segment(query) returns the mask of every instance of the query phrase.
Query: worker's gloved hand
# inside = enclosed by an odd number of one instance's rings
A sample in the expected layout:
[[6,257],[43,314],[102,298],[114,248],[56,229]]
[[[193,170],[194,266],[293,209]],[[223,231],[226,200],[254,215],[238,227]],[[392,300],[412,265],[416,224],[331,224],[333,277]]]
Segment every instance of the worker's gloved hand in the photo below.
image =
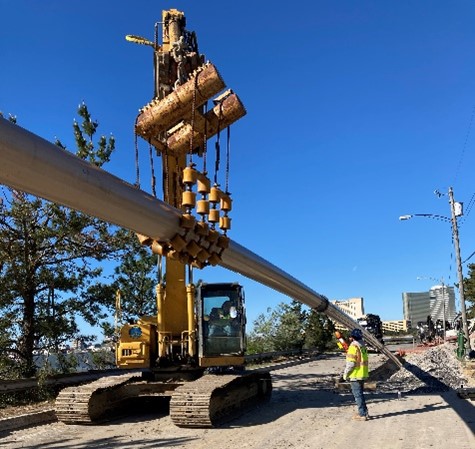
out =
[[345,373],[343,373],[342,377],[344,381],[347,381],[347,374]]

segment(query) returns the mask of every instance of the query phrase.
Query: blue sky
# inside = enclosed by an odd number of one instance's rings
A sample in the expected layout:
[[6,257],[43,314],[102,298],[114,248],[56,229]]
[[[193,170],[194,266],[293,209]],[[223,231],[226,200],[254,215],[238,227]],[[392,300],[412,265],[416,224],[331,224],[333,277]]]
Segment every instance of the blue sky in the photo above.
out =
[[[475,192],[472,170],[475,160],[475,126],[472,122],[475,105],[475,5],[472,1],[306,0],[293,4],[265,1],[254,2],[182,1],[71,1],[0,0],[0,111],[17,115],[22,126],[51,141],[57,136],[73,149],[72,124],[79,102],[85,101],[94,117],[99,120],[101,133],[115,135],[118,150],[107,170],[128,181],[135,182],[133,125],[138,110],[153,98],[152,50],[125,41],[125,34],[137,34],[153,40],[154,24],[160,20],[162,9],[176,8],[186,13],[188,29],[196,31],[200,50],[216,65],[228,87],[235,91],[246,106],[247,115],[232,127],[230,188],[234,199],[232,239],[285,270],[316,291],[334,300],[363,296],[367,312],[376,313],[386,320],[402,318],[402,291],[425,291],[437,282],[417,277],[443,278],[449,286],[458,281],[449,223],[418,217],[406,222],[397,220],[400,215],[414,213],[450,215],[448,196],[435,197],[434,189],[446,192],[452,185],[457,200],[468,206]],[[246,287],[249,322],[287,298],[236,274],[219,268],[208,268],[194,275],[209,281],[239,281]],[[462,261],[475,251],[474,215],[467,214],[460,229]],[[142,183],[145,189],[149,183],[147,171],[142,169]]]

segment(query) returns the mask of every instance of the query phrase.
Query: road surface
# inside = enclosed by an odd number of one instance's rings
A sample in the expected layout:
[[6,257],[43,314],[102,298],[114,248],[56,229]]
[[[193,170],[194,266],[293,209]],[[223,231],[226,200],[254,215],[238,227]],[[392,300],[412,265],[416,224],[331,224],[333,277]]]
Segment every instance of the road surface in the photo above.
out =
[[[24,448],[38,449],[51,448],[71,448],[75,449],[98,448],[127,448],[220,449],[232,448],[247,449],[342,449],[362,446],[366,449],[475,449],[475,408],[473,402],[458,398],[453,391],[420,395],[403,394],[399,400],[396,392],[383,392],[379,390],[367,393],[368,406],[372,419],[365,422],[352,421],[351,417],[354,412],[353,398],[349,392],[337,392],[332,386],[335,378],[343,369],[345,357],[341,354],[323,356],[281,368],[272,372],[274,391],[270,402],[216,429],[182,429],[175,427],[165,412],[131,416],[107,424],[87,426],[65,425],[58,422],[0,434],[0,445],[3,449]],[[355,445],[360,438],[362,445]],[[373,356],[374,361],[381,356]]]

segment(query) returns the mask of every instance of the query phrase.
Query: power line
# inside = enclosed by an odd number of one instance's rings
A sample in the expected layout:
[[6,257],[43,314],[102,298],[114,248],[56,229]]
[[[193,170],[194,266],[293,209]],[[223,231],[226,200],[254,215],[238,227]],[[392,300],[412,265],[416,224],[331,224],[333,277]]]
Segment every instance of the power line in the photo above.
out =
[[466,134],[465,141],[463,147],[462,152],[460,156],[456,171],[455,173],[454,184],[457,179],[460,172],[460,171],[464,157],[467,144],[471,131],[473,120],[475,113],[475,105],[472,110],[472,112],[470,120],[468,129]]

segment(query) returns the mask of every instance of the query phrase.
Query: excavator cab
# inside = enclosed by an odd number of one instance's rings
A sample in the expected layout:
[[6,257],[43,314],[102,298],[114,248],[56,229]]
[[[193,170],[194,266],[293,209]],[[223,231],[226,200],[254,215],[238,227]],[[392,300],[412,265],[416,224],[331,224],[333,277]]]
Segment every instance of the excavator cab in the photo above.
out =
[[244,294],[242,286],[236,283],[225,283],[209,284],[203,283],[198,285],[196,292],[196,300],[198,324],[198,353],[199,365],[203,367],[243,366],[244,362],[245,340],[245,325]]

